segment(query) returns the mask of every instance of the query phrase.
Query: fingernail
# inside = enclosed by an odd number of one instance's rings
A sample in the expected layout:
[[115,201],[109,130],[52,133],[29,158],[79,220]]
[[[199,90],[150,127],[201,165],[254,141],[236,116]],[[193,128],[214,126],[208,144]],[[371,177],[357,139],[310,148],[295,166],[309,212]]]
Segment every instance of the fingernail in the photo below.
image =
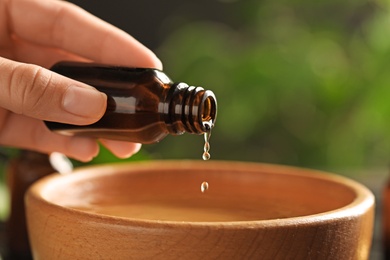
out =
[[106,95],[92,88],[86,88],[75,86],[71,86],[67,90],[63,99],[63,109],[68,112],[77,116],[97,119],[101,117],[105,110],[106,104]]

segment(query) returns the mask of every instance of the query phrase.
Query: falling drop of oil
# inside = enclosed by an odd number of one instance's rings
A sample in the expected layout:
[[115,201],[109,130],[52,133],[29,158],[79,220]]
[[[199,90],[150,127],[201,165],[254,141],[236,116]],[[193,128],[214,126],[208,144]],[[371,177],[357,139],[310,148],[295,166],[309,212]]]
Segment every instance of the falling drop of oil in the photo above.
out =
[[[209,160],[211,156],[210,155],[209,150],[210,152],[210,144],[209,142],[211,134],[212,125],[211,121],[204,121],[203,124],[206,130],[204,134],[204,142],[205,140],[204,148],[204,152],[202,156],[203,160]],[[207,189],[208,191],[209,186],[208,182],[205,181],[201,183],[201,187],[200,188],[202,193],[204,193]]]
[[209,160],[211,156],[210,155],[208,152],[204,152],[202,156],[203,160]]
[[204,152],[202,156],[203,160],[209,160],[211,156],[209,152],[210,150],[210,145],[209,141],[211,136],[211,131],[212,125],[211,127],[211,122],[203,122],[204,125],[206,129],[206,132],[204,134],[204,142],[205,140],[204,148]]
[[209,186],[208,182],[204,181],[204,183],[203,181],[200,188],[202,193],[204,193],[207,189],[208,191]]

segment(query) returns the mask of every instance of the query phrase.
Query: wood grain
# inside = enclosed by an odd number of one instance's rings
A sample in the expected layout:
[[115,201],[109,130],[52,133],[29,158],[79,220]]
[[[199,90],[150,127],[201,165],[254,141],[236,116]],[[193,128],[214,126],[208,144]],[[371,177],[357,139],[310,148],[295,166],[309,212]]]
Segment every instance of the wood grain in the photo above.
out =
[[[282,166],[252,163],[234,162],[156,161],[102,166],[78,169],[73,174],[64,176],[53,175],[38,182],[30,189],[26,198],[29,233],[35,259],[273,259],[368,259],[372,236],[374,198],[371,192],[360,184],[346,178],[313,170]],[[209,188],[204,194],[200,190],[200,185],[204,180],[210,184]]]

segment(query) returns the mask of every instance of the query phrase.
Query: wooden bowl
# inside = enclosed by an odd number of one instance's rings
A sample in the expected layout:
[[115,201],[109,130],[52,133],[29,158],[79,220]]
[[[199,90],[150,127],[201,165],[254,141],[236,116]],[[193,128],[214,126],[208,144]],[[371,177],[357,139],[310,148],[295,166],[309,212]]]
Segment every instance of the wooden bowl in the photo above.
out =
[[[305,169],[282,166],[251,163],[214,161],[203,162],[187,161],[150,162],[130,163],[81,168],[68,175],[51,175],[35,183],[28,192],[26,201],[29,235],[35,259],[272,259],[368,259],[372,237],[374,198],[371,192],[363,186],[349,179],[331,174]],[[209,182],[209,189],[202,194],[200,186],[203,181]]]

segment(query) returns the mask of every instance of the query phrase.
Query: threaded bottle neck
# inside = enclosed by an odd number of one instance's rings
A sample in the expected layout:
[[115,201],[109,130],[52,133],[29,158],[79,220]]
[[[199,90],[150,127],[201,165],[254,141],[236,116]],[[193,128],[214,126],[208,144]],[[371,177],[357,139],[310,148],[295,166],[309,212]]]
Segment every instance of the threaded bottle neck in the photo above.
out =
[[165,119],[169,133],[177,135],[185,132],[193,134],[202,134],[206,132],[209,132],[214,125],[217,114],[217,103],[216,98],[213,92],[209,90],[205,90],[201,87],[188,86],[187,84],[183,83],[173,84],[168,95],[168,99],[166,100]]

